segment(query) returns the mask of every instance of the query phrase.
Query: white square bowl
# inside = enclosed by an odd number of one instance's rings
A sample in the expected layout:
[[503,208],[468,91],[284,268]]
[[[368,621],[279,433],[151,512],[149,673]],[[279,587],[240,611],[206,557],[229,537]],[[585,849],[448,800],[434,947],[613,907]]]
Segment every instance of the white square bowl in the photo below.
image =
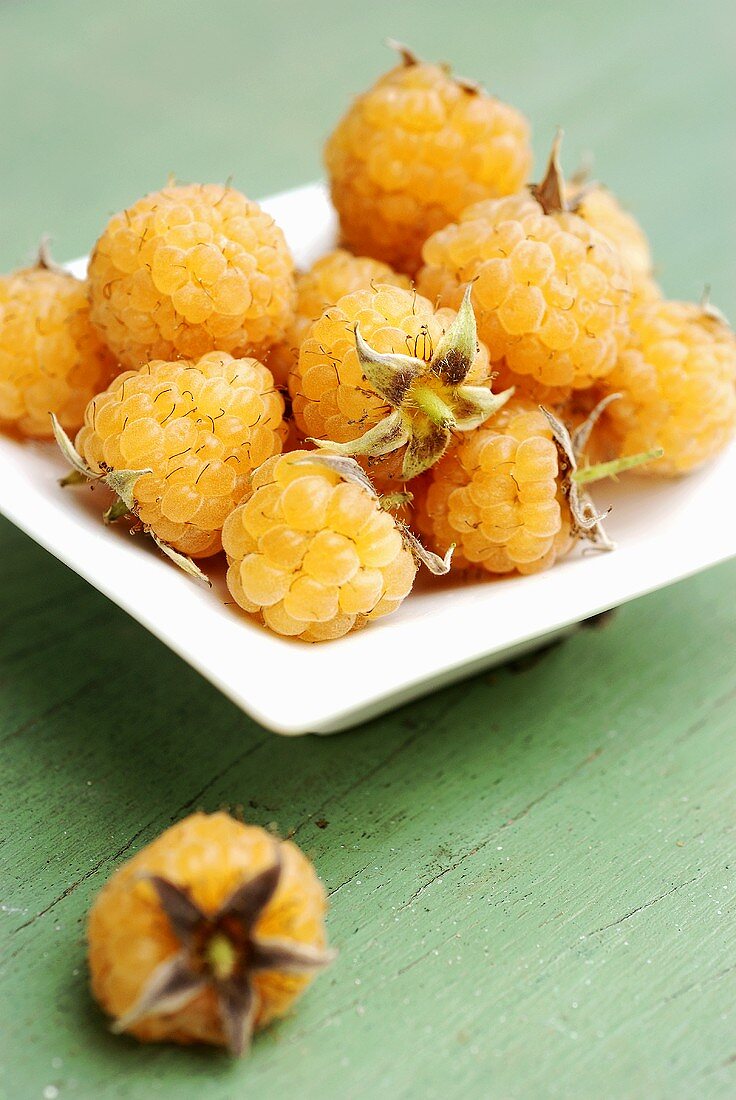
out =
[[[336,642],[308,645],[275,636],[225,604],[227,596],[219,576],[212,592],[197,585],[141,540],[103,526],[92,494],[60,489],[57,479],[69,470],[53,444],[23,443],[0,436],[0,512],[141,623],[262,725],[281,734],[336,732],[543,642],[578,621],[736,556],[736,521],[723,503],[732,499],[736,477],[736,444],[702,472],[677,482],[632,478],[595,488],[599,507],[614,506],[606,528],[620,546],[614,553],[575,553],[545,574],[466,584],[449,578],[425,578],[396,613]],[[335,243],[335,219],[323,186],[312,185],[274,196],[263,203],[284,230],[300,266],[306,266]],[[70,266],[78,275],[84,273],[84,259]]]

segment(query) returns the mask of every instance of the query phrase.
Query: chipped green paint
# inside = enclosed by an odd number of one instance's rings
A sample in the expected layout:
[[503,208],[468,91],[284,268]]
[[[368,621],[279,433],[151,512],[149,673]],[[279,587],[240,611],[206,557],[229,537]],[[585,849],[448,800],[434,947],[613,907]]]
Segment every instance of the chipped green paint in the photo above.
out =
[[[736,1092],[736,908],[733,855],[736,832],[735,565],[729,565],[625,608],[597,630],[581,631],[562,644],[333,739],[282,740],[259,729],[139,627],[8,525],[0,523],[0,772],[3,782],[0,840],[0,1095],[8,1100],[149,1098],[394,1097],[732,1097]],[[566,164],[597,146],[597,171],[634,203],[651,230],[668,292],[693,298],[706,280],[727,312],[735,298],[732,119],[716,107],[733,99],[733,19],[725,0],[694,12],[686,5],[588,3],[539,5],[522,20],[512,0],[465,5],[461,40],[449,5],[376,3],[337,11],[330,3],[253,5],[215,0],[209,5],[38,1],[0,6],[4,116],[0,259],[6,268],[31,254],[43,229],[53,231],[57,256],[80,254],[107,213],[175,172],[182,178],[226,178],[256,195],[318,175],[318,143],[346,98],[389,60],[377,43],[390,32],[428,56],[447,56],[531,113],[542,155],[557,122],[566,124]],[[258,1040],[247,1064],[208,1053],[146,1047],[110,1035],[86,991],[82,927],[91,897],[119,862],[193,807],[241,806],[252,821],[291,832],[314,859],[331,893],[330,933],[342,954],[293,1015]]]

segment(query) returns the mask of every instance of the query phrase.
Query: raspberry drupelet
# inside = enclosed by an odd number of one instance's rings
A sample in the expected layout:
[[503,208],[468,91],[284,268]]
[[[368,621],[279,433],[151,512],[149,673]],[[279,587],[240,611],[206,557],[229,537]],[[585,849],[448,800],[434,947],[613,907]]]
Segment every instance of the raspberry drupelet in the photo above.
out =
[[245,1054],[253,1032],[284,1014],[311,982],[315,973],[330,963],[334,955],[326,948],[325,920],[326,894],[309,861],[293,843],[280,841],[261,828],[244,825],[222,812],[209,815],[198,812],[173,826],[122,866],[105,885],[92,906],[87,932],[92,991],[103,1008],[113,1019],[113,1031],[129,1033],[144,1041],[171,1041],[183,1044],[205,1043],[228,1047],[232,1054]]
[[284,436],[283,401],[267,368],[253,358],[237,359],[224,352],[212,352],[195,361],[154,361],[137,370],[122,374],[87,406],[84,425],[76,438],[76,448],[90,478],[103,478],[118,491],[114,478],[127,480],[122,506],[114,508],[112,519],[129,513],[162,543],[190,557],[205,557],[220,551],[223,522],[242,497],[252,470],[281,449]]
[[115,359],[104,345],[90,321],[86,284],[52,264],[44,247],[35,266],[0,278],[0,427],[30,437],[49,438],[53,435],[50,413],[54,412],[65,429],[75,431],[82,423],[85,408],[91,397],[105,387],[119,368]]
[[597,184],[588,186],[584,185],[568,190],[570,208],[589,225],[609,240],[627,263],[632,280],[634,301],[651,300],[660,297],[661,293],[654,279],[654,268],[650,244],[642,228],[630,212],[623,207],[615,195],[605,187]]
[[611,372],[627,337],[632,287],[628,264],[606,238],[579,216],[566,209],[555,146],[546,178],[541,185],[514,196],[478,203],[465,210],[458,221],[434,234],[424,245],[425,265],[418,278],[419,292],[443,306],[458,306],[465,284],[471,281],[480,339],[487,344],[493,365],[502,364],[515,375],[549,387],[588,388]]
[[665,457],[644,472],[657,476],[675,476],[692,471],[722,451],[736,433],[736,338],[723,317],[710,307],[680,302],[661,300],[640,305],[633,313],[630,341],[606,383],[606,388],[621,395],[606,411],[605,426],[613,433],[616,453],[624,455],[660,446]]
[[293,317],[295,297],[293,261],[281,230],[267,213],[241,193],[225,185],[171,186],[145,197],[111,219],[95,247],[89,267],[91,318],[106,343],[126,366],[134,368],[153,359],[196,358],[214,349],[261,358],[270,347],[282,340]]
[[325,160],[344,242],[354,251],[386,261],[397,269],[414,275],[421,261],[421,245],[429,235],[457,217],[466,206],[481,199],[515,193],[526,183],[531,165],[530,127],[522,113],[486,93],[479,85],[453,77],[448,66],[421,62],[405,47],[400,47],[401,63],[379,79],[374,86],[354,101],[326,144]]
[[223,529],[223,543],[228,559],[227,586],[239,606],[277,633],[311,642],[334,640],[397,609],[412,589],[419,560],[436,573],[446,573],[450,563],[427,553],[405,527],[386,510],[362,470],[352,459],[310,451],[294,451],[271,459],[252,474],[250,493],[228,518]]
[[267,363],[278,385],[287,386],[289,374],[297,364],[301,345],[312,323],[346,294],[381,283],[410,289],[411,284],[407,276],[396,273],[386,264],[368,257],[355,256],[343,249],[336,249],[317,260],[311,269],[297,275],[297,303],[294,319],[287,332],[285,340],[269,353]]
[[374,477],[410,480],[437,461],[450,442],[453,432],[467,431],[488,418],[509,396],[492,393],[487,350],[477,342],[473,311],[468,291],[464,295],[457,314],[450,310],[436,311],[428,300],[415,293],[394,286],[378,285],[344,296],[311,327],[301,347],[298,365],[289,379],[295,420],[302,434],[341,454],[360,455]]

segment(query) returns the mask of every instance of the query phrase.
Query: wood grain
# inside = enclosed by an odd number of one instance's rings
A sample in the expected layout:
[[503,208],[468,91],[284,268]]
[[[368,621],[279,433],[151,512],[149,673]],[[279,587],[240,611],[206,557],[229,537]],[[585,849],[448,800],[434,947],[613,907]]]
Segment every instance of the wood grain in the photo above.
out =
[[[3,779],[0,840],[0,1096],[8,1099],[141,1097],[487,1097],[732,1097],[736,1092],[736,915],[735,564],[642,600],[541,654],[455,687],[338,738],[282,740],[258,728],[141,628],[7,524],[0,523],[0,774]],[[733,15],[730,5],[590,4],[446,4],[349,6],[314,3],[108,4],[72,1],[0,6],[4,118],[0,258],[8,267],[29,254],[41,229],[53,230],[61,257],[84,252],[107,213],[176,171],[182,178],[236,177],[236,184],[258,195],[317,175],[318,144],[347,98],[385,64],[379,40],[389,32],[429,55],[446,55],[533,114],[540,155],[557,121],[566,123],[568,161],[597,146],[599,171],[636,205],[654,238],[668,292],[693,297],[707,279],[727,313],[736,294],[733,115]],[[342,954],[292,1016],[260,1038],[248,1063],[236,1065],[211,1052],[145,1047],[109,1035],[87,992],[82,929],[91,899],[115,866],[192,808],[241,807],[248,819],[293,835],[314,859],[331,895],[330,933]]]

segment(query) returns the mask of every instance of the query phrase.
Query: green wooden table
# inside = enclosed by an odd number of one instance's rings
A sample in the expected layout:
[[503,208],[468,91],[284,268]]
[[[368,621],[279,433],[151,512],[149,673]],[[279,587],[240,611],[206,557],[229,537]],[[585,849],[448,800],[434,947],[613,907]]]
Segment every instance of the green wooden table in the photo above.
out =
[[[257,727],[142,629],[9,525],[0,523],[0,737],[2,741],[0,1095],[10,1100],[69,1098],[404,1097],[733,1097],[736,1093],[736,677],[736,565],[728,565],[641,601],[536,657],[482,676],[337,738],[285,741]],[[428,56],[452,56],[460,72],[479,77],[532,115],[539,161],[557,123],[565,124],[567,165],[593,147],[598,173],[627,198],[650,229],[668,293],[693,298],[711,281],[715,301],[734,312],[736,235],[733,55],[736,24],[729,3],[487,3],[280,3],[6,2],[0,4],[0,261],[6,269],[29,257],[42,230],[52,231],[60,258],[84,253],[108,214],[176,173],[181,179],[225,179],[257,196],[317,177],[321,140],[352,92],[365,86],[388,60],[379,40],[392,33]],[[292,834],[313,857],[331,895],[330,933],[342,955],[290,1018],[259,1039],[249,1062],[237,1065],[212,1052],[146,1047],[110,1036],[87,992],[82,928],[91,899],[115,866],[188,811],[241,805],[249,819]]]

